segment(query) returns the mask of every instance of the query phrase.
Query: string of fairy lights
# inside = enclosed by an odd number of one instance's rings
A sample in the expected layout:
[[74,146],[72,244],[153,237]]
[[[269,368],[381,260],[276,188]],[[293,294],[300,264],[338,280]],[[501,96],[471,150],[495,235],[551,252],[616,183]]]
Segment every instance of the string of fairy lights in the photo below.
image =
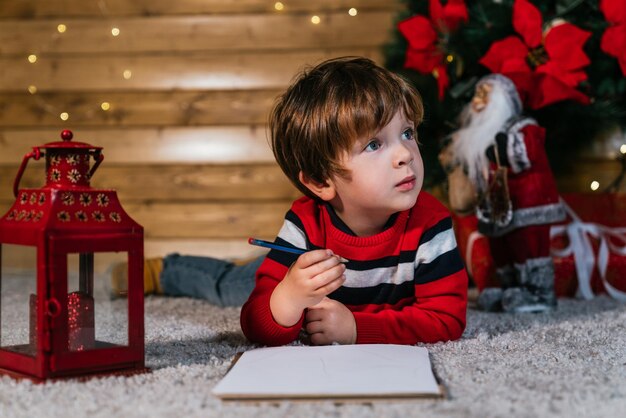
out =
[[[67,122],[70,118],[70,113],[64,110],[60,111],[53,105],[46,102],[43,98],[39,97],[39,101],[42,109],[51,114],[58,115],[59,119]],[[64,23],[57,24],[55,36],[59,36],[67,32],[69,26]],[[309,17],[311,24],[316,25],[322,24],[322,18],[317,13]],[[107,112],[113,109],[112,102],[104,101],[99,104],[101,110]],[[288,9],[283,2],[275,2],[273,7],[276,12],[282,12]],[[121,28],[113,25],[110,29],[110,35],[115,38],[119,37],[121,33]],[[122,71],[121,76],[126,80],[130,80],[133,75],[132,69],[127,68]],[[38,61],[38,57],[37,53],[30,53],[27,58],[28,62],[34,64]],[[38,87],[34,84],[30,84],[27,88],[28,93],[34,95],[38,93]],[[348,16],[356,17],[358,13],[357,8],[352,7],[347,10]],[[99,7],[104,14],[108,14],[106,7],[106,2],[99,1]]]
[[[30,84],[27,88],[28,93],[32,95],[38,95],[37,100],[41,108],[46,112],[53,115],[58,115],[58,118],[64,122],[70,120],[70,113],[66,110],[60,111],[57,107],[52,104],[47,102],[44,98],[37,94],[39,90],[35,84]],[[619,150],[620,154],[618,158],[621,162],[622,169],[618,177],[608,186],[607,190],[619,188],[626,171],[626,142],[620,146]],[[56,28],[55,36],[61,36],[69,30],[68,25],[64,23],[59,23]],[[107,113],[113,109],[113,104],[108,101],[101,101],[99,105],[100,110]],[[288,7],[282,2],[275,2],[272,7],[277,13],[288,11]],[[323,24],[323,18],[318,14],[314,14],[309,17],[310,23],[314,25],[318,25]],[[114,25],[110,27],[110,37],[119,38],[122,33],[122,29]],[[124,80],[130,80],[133,76],[132,68],[125,68],[120,75]],[[599,181],[593,180],[588,187],[593,191],[600,190],[601,185]],[[30,53],[27,58],[29,63],[34,64],[38,61],[38,57],[37,53]],[[353,7],[347,10],[347,14],[352,17],[358,16],[358,9]],[[99,1],[99,6],[106,15],[106,2]],[[449,62],[452,61],[452,56],[445,57]]]
[[[38,100],[42,108],[48,113],[58,115],[59,119],[63,121],[68,121],[70,117],[69,112],[65,111],[59,112],[57,108],[44,100],[39,95]],[[68,29],[68,25],[61,23],[56,26],[56,35],[63,35]],[[28,93],[35,96],[38,92],[38,87],[34,84],[30,84],[27,88]],[[111,110],[111,103],[106,101],[100,102],[100,109],[103,111],[107,111]],[[38,56],[35,52],[28,55],[27,59],[29,63],[34,64],[38,61]],[[110,30],[111,36],[116,37],[120,35],[121,31],[119,27],[113,26]],[[125,69],[122,73],[122,77],[127,80],[131,79],[132,75],[132,71],[129,69]]]

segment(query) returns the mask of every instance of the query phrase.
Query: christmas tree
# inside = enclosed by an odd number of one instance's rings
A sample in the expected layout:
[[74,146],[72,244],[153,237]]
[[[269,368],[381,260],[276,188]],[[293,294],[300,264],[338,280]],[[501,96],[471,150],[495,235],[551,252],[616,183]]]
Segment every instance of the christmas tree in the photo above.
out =
[[474,85],[479,78],[492,72],[503,73],[516,81],[525,104],[525,113],[534,118],[546,129],[546,145],[551,164],[557,176],[564,175],[575,168],[576,156],[591,142],[607,130],[626,127],[626,0],[406,0],[406,10],[398,16],[398,29],[392,42],[386,49],[386,66],[412,81],[422,95],[426,108],[425,120],[419,130],[426,167],[426,185],[431,186],[443,180],[444,176],[436,158],[442,139],[458,125],[457,120],[460,110],[471,99]]

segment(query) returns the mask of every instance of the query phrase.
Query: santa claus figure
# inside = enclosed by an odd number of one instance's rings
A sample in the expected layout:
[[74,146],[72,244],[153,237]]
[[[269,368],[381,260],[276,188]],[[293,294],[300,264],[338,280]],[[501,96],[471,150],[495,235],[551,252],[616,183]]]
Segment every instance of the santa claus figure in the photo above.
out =
[[554,268],[550,252],[550,225],[565,218],[564,208],[560,204],[556,186],[544,148],[544,130],[533,119],[522,116],[522,105],[516,87],[510,79],[500,74],[491,74],[480,79],[476,86],[474,97],[461,114],[461,128],[451,135],[450,151],[454,161],[464,169],[469,181],[475,188],[477,197],[475,209],[479,222],[479,231],[489,237],[490,246],[496,269],[496,276],[502,288],[484,288],[478,299],[479,308],[490,311],[521,312],[539,312],[556,308],[556,299],[554,291]]

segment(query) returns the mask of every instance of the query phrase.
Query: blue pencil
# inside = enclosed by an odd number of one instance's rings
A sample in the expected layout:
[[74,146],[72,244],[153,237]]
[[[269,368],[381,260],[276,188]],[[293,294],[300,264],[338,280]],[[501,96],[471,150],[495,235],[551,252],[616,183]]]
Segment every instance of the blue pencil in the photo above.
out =
[[[280,245],[275,243],[263,240],[253,238],[249,238],[248,241],[249,244],[262,247],[276,250],[286,252],[297,254],[302,254],[308,251],[302,249]],[[339,256],[341,262],[348,262],[349,260]]]

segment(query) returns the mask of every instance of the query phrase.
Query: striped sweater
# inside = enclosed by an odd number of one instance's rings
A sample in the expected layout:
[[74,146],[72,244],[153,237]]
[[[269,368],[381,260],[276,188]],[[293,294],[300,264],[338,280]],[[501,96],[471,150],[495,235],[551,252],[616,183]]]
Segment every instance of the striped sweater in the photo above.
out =
[[[385,230],[378,234],[367,237],[358,237],[335,215],[331,207],[306,197],[295,200],[275,241],[281,244],[309,250],[326,248],[347,259],[346,280],[342,287],[328,296],[342,303],[353,312],[357,329],[357,343],[385,343],[404,344],[427,343],[459,339],[465,327],[468,277],[456,245],[450,216],[446,208],[427,192],[421,192],[414,207],[392,216]],[[241,310],[241,324],[243,332],[250,341],[266,345],[284,345],[297,339],[303,324],[304,313],[299,322],[291,327],[284,327],[274,321],[270,309],[270,296],[298,255],[271,250],[257,272],[255,288]]]

